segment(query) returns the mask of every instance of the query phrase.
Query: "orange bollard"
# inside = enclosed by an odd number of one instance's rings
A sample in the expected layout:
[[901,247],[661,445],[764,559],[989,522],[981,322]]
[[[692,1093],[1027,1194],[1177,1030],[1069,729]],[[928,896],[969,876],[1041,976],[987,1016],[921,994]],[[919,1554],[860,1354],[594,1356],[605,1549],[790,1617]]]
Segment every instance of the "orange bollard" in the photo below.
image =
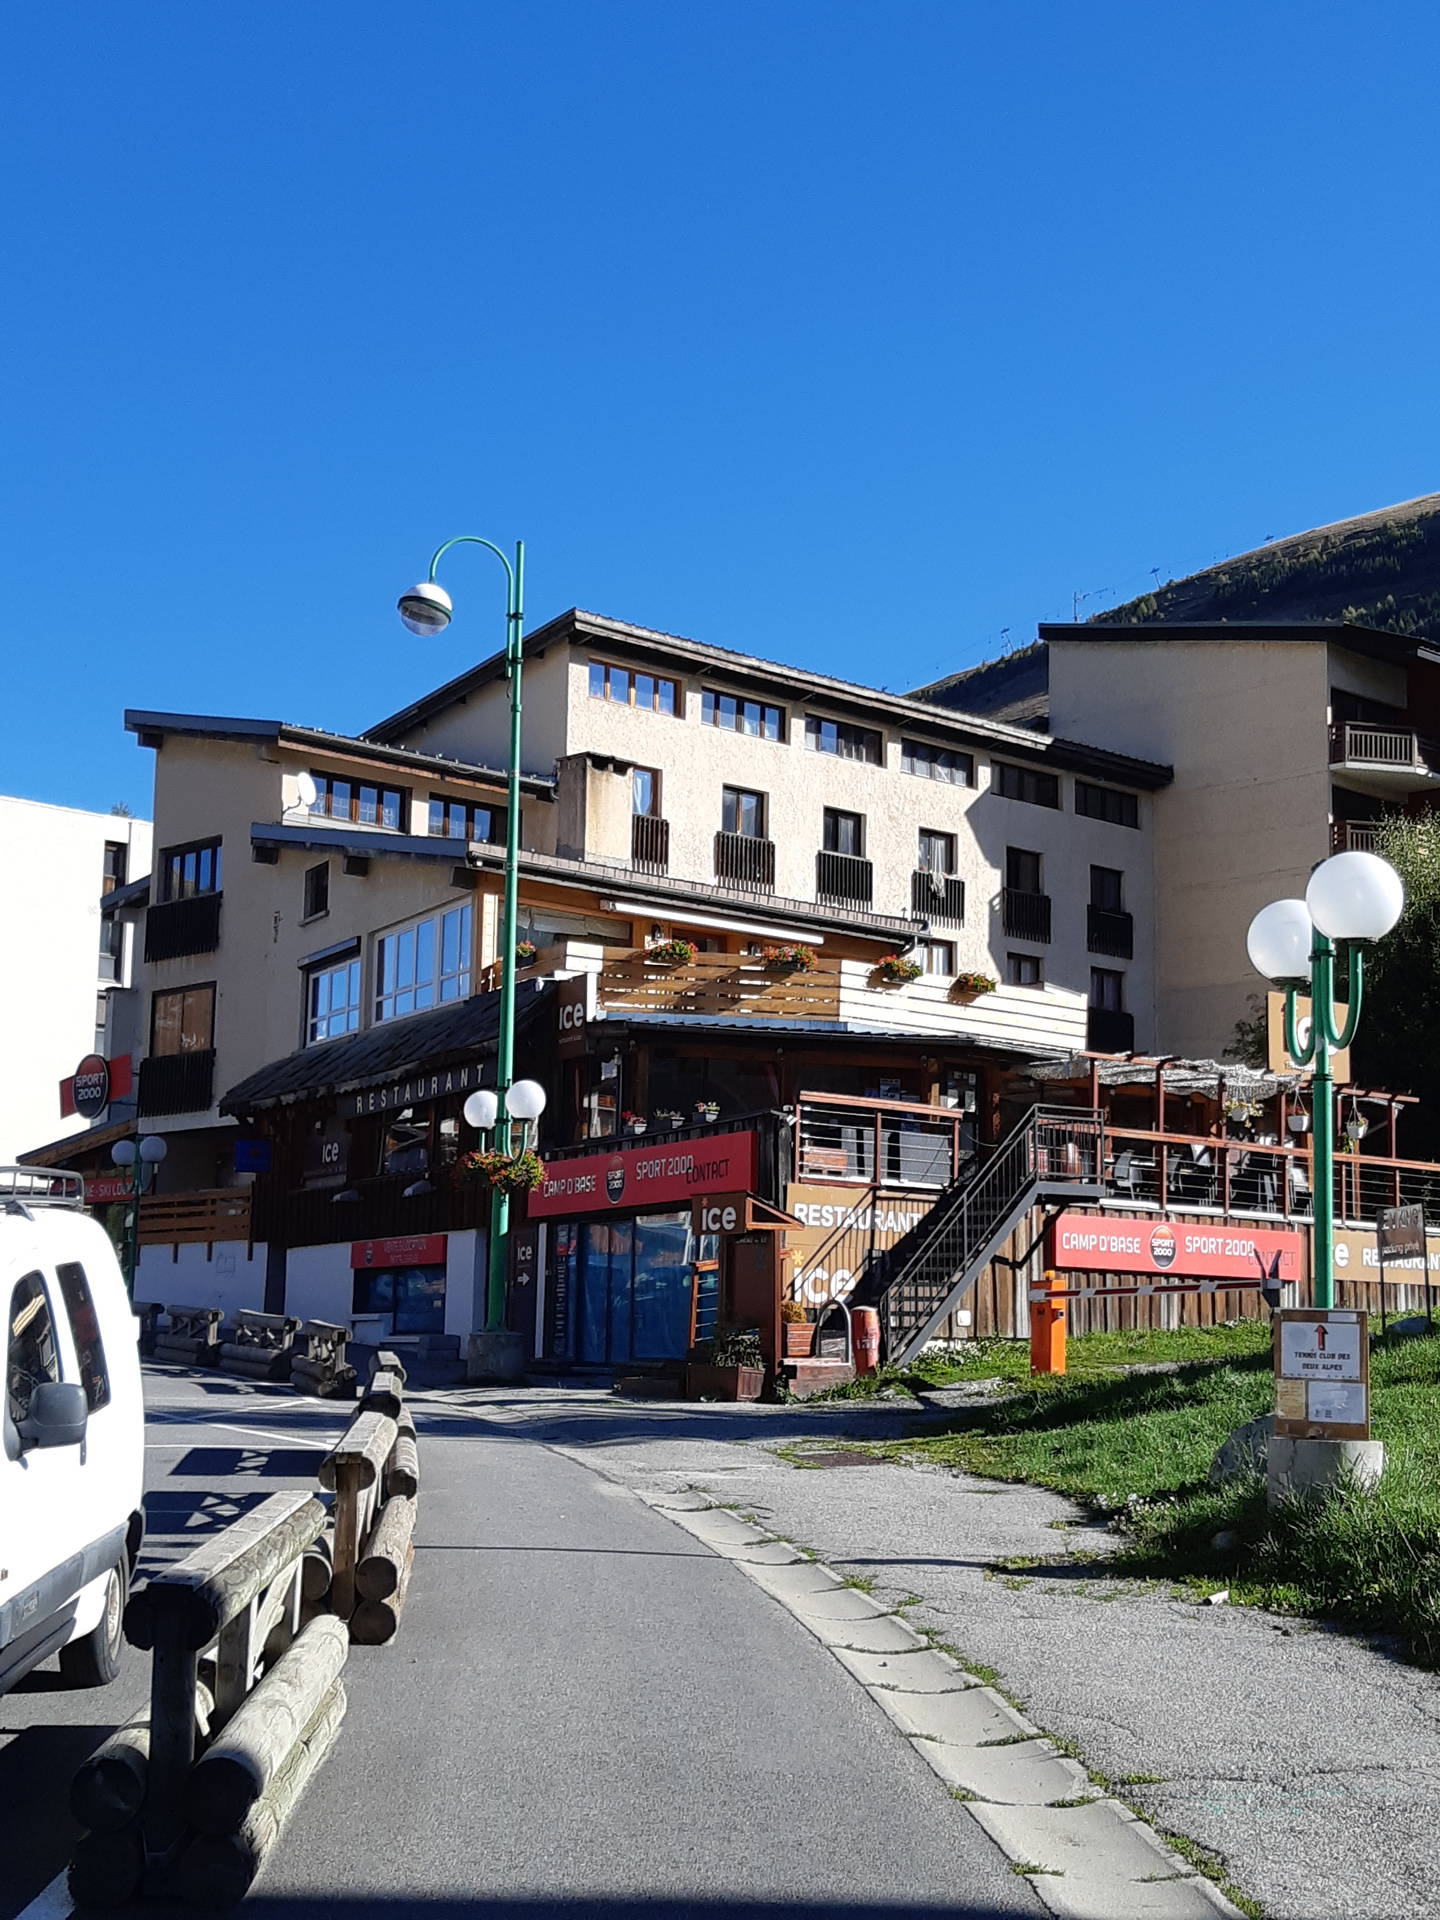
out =
[[1044,1301],[1032,1300],[1030,1306],[1031,1338],[1031,1374],[1065,1375],[1066,1369],[1066,1287],[1053,1270],[1046,1270],[1043,1285],[1050,1297]]
[[878,1312],[875,1308],[859,1307],[852,1310],[851,1319],[852,1350],[856,1376],[872,1374],[878,1370],[880,1351],[880,1325]]

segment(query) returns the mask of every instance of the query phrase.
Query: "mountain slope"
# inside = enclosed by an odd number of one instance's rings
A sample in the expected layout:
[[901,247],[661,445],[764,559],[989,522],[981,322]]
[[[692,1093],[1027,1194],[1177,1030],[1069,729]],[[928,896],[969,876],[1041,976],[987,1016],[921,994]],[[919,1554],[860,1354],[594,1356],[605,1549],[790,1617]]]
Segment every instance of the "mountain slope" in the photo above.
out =
[[1204,623],[1226,621],[1294,622],[1341,619],[1399,633],[1440,639],[1440,494],[1433,494],[1267,544],[1095,616],[1092,624]]

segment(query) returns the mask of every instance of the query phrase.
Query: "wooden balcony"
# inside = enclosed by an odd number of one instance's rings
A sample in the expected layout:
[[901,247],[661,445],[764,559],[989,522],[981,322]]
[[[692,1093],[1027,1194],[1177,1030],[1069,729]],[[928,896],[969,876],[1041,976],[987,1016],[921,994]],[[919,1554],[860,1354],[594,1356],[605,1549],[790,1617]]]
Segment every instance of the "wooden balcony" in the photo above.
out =
[[251,1237],[251,1197],[249,1189],[221,1189],[151,1195],[141,1201],[138,1242],[143,1246],[249,1241]]
[[788,972],[766,966],[760,958],[701,952],[686,966],[664,966],[639,949],[620,957],[608,953],[600,974],[599,999],[606,1011],[660,1012],[710,1016],[746,1016],[754,1018],[839,1019],[840,962],[821,958],[813,972]]
[[1339,721],[1330,727],[1329,758],[1331,768],[1345,776],[1346,784],[1377,793],[1402,793],[1428,788],[1440,781],[1440,747],[1409,728]]
[[151,905],[146,913],[144,955],[147,963],[213,952],[218,948],[222,893],[211,893]]
[[1377,852],[1380,829],[1379,823],[1336,820],[1331,823],[1330,846],[1331,854],[1351,850]]
[[773,891],[775,875],[775,843],[771,840],[721,830],[714,835],[714,859],[716,879],[735,889],[767,893]]
[[633,865],[637,870],[664,875],[669,871],[670,822],[661,816],[636,814],[632,818],[631,855]]
[[146,1057],[140,1064],[138,1100],[138,1114],[143,1117],[208,1111],[212,1104],[215,1052],[209,1049]]

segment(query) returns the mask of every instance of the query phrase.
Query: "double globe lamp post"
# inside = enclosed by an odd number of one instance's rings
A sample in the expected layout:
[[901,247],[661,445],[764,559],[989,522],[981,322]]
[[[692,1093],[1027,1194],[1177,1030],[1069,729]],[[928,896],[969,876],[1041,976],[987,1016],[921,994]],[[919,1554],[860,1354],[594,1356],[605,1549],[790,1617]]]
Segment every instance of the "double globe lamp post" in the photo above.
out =
[[144,1136],[140,1140],[122,1139],[111,1147],[112,1164],[131,1173],[131,1188],[125,1238],[124,1275],[127,1291],[133,1299],[138,1252],[138,1240],[141,1197],[151,1173],[167,1156],[167,1143],[162,1136]]
[[[1384,937],[1397,923],[1405,905],[1401,877],[1388,862],[1371,852],[1345,851],[1320,863],[1311,875],[1304,899],[1281,899],[1265,907],[1251,920],[1246,947],[1255,970],[1285,990],[1285,1047],[1299,1067],[1313,1066],[1313,1136],[1314,1178],[1312,1234],[1313,1305],[1325,1311],[1334,1306],[1334,1151],[1335,1113],[1332,1054],[1352,1044],[1362,1006],[1364,945]],[[1342,1015],[1335,1003],[1337,950],[1347,959],[1347,1004]],[[1307,1032],[1297,1017],[1297,996],[1308,987],[1311,1009]]]
[[[505,1133],[507,1150],[513,1120],[527,1127],[539,1118],[546,1102],[543,1090],[534,1081],[513,1082],[516,1001],[514,956],[517,930],[522,696],[524,544],[516,542],[513,561],[499,546],[478,536],[458,536],[435,550],[426,579],[402,595],[397,605],[404,628],[424,640],[444,632],[453,615],[452,599],[436,578],[441,559],[454,547],[471,543],[494,553],[505,570],[507,587],[504,667],[509,686],[509,744],[503,898],[499,942],[501,961],[499,1030],[497,1038],[496,1092],[472,1095],[465,1108],[467,1121],[488,1134],[496,1125],[501,1101],[506,1111]],[[486,1331],[499,1333],[504,1325],[510,1215],[508,1194],[492,1188],[487,1280]],[[472,1117],[471,1108],[486,1101],[476,1110],[489,1114],[488,1121]]]

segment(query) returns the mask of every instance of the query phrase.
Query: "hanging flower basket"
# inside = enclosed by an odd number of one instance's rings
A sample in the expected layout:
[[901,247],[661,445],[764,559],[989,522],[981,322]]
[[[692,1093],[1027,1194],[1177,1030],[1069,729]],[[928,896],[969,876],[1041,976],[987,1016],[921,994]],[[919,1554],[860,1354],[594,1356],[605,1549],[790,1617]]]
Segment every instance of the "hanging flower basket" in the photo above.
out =
[[697,949],[690,941],[676,938],[658,944],[646,950],[646,959],[661,966],[674,967],[689,965],[696,959]]
[[983,972],[963,972],[955,976],[952,985],[952,993],[958,998],[973,999],[996,991],[998,984],[996,978]]
[[694,1111],[696,1120],[703,1123],[712,1123],[719,1118],[719,1102],[700,1102],[695,1105]]
[[645,1115],[629,1111],[622,1114],[622,1119],[628,1131],[634,1134],[643,1134],[647,1129],[648,1121]]
[[879,980],[884,985],[904,985],[919,978],[923,970],[919,962],[893,954],[882,957],[875,971]]
[[762,952],[762,960],[768,969],[789,974],[814,972],[817,968],[818,960],[813,948],[802,944],[788,943],[780,945],[765,947]]
[[546,1178],[545,1164],[533,1150],[525,1149],[514,1156],[492,1149],[472,1152],[461,1157],[456,1163],[457,1177],[464,1182],[476,1184],[488,1190],[511,1194],[527,1193],[538,1188]]
[[527,967],[535,963],[538,953],[538,949],[534,942],[527,941],[516,942],[514,953],[517,969]]

